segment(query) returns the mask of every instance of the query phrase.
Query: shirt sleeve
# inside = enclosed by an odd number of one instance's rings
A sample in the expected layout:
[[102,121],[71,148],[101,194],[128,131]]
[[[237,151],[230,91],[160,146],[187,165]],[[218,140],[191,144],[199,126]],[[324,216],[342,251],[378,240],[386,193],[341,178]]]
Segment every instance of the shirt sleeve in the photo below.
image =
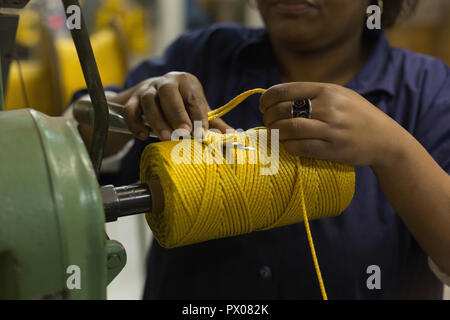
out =
[[172,71],[182,71],[184,63],[185,54],[184,50],[186,38],[186,35],[182,35],[166,49],[165,53],[163,56],[146,60],[140,64],[130,72],[127,75],[124,86],[124,90],[128,89],[149,78],[161,76]]

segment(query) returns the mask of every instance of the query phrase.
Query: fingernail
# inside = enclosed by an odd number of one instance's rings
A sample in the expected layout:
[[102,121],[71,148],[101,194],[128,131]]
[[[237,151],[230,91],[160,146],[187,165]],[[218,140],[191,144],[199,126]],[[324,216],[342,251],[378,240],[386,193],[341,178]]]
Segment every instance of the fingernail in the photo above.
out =
[[171,132],[168,130],[165,129],[160,132],[160,138],[163,140],[170,140],[171,138]]

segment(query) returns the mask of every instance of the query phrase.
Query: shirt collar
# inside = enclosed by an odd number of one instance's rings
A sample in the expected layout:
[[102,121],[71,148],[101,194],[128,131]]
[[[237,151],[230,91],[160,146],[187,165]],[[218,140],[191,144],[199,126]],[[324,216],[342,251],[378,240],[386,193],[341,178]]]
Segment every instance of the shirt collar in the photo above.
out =
[[[395,84],[398,76],[395,69],[392,65],[392,49],[383,30],[374,38],[375,42],[369,55],[365,63],[357,74],[346,86],[354,90],[363,95],[379,91],[385,92],[391,95],[395,95]],[[268,35],[265,29],[251,29],[249,39],[243,42],[236,52],[236,58],[240,66],[245,68],[254,70],[263,67],[268,67],[276,64],[273,52],[270,43]]]

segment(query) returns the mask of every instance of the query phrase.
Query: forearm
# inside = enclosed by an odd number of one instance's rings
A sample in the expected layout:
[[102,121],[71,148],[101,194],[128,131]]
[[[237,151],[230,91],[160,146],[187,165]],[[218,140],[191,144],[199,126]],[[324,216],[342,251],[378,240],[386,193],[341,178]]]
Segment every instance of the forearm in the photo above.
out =
[[420,245],[440,268],[444,272],[450,275],[450,176],[439,166],[418,141],[404,130],[394,138],[398,141],[396,150],[390,153],[386,153],[385,161],[376,166],[372,167],[381,187],[389,201]]

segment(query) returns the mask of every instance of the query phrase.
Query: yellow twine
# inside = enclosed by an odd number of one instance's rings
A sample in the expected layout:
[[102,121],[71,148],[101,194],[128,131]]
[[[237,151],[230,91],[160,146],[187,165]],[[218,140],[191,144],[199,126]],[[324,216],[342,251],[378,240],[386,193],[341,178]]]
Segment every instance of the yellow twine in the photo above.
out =
[[[220,134],[209,130],[203,140],[169,141],[151,144],[145,150],[141,159],[141,181],[147,183],[157,177],[164,193],[164,208],[162,212],[147,214],[146,219],[156,239],[163,247],[172,248],[210,240],[270,229],[300,222],[304,222],[315,269],[323,299],[327,297],[309,226],[308,219],[317,219],[339,215],[350,203],[354,193],[355,176],[353,167],[334,162],[291,156],[281,144],[278,151],[271,148],[270,131],[262,127],[239,133]],[[263,93],[265,89],[255,89],[243,93],[222,107],[212,111],[207,115],[210,120],[224,115],[253,93]],[[248,146],[255,147],[256,151],[232,149],[232,155],[229,159],[223,153],[223,141],[234,141]],[[275,156],[279,157],[279,168],[274,174],[264,175],[260,173],[262,169],[272,170],[270,161]],[[173,154],[182,157],[186,163],[174,163]],[[180,148],[182,144],[188,148]]]
[[246,91],[237,96],[223,106],[216,109],[208,113],[208,119],[209,121],[223,116],[233,109],[238,105],[241,103],[250,96],[254,94],[261,93],[263,93],[267,90],[258,88]]

